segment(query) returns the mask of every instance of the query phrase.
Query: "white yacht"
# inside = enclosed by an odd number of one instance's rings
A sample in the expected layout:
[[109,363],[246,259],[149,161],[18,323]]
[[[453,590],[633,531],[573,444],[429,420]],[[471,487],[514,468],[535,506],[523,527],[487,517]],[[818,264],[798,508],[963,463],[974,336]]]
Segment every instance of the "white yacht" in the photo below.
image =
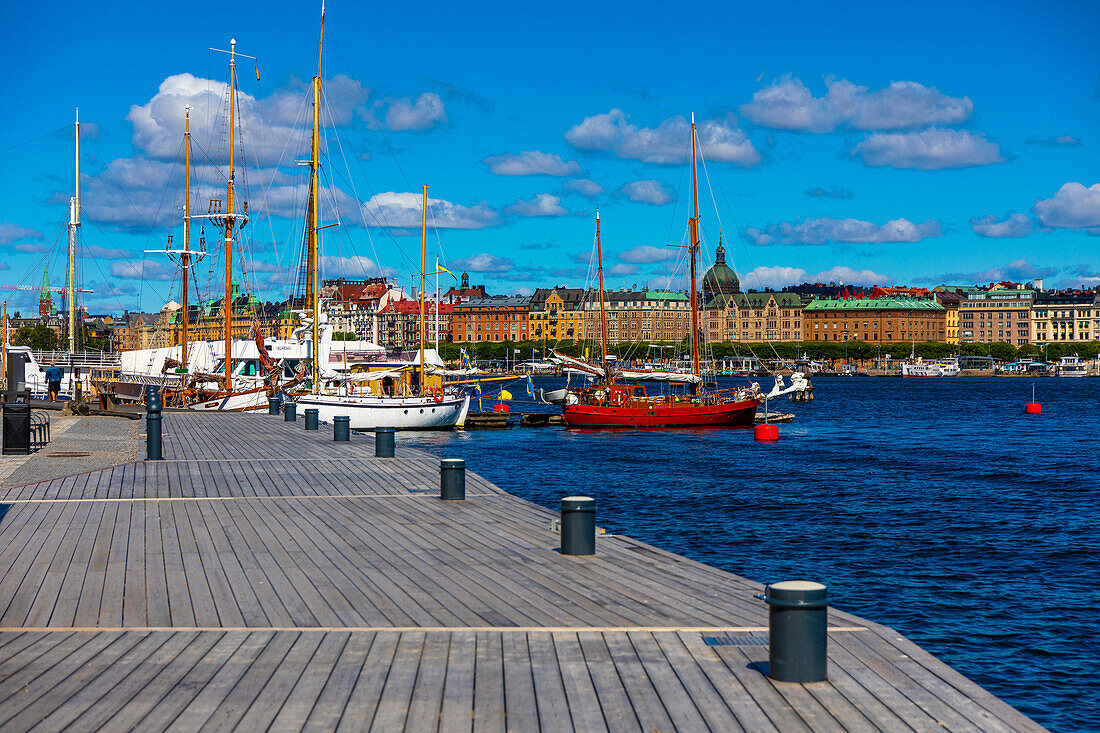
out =
[[956,357],[942,360],[930,361],[921,360],[902,362],[901,367],[903,377],[950,377],[957,376],[961,370]]
[[1087,364],[1077,354],[1069,356],[1065,356],[1060,359],[1056,366],[1056,373],[1058,377],[1084,377],[1088,376]]

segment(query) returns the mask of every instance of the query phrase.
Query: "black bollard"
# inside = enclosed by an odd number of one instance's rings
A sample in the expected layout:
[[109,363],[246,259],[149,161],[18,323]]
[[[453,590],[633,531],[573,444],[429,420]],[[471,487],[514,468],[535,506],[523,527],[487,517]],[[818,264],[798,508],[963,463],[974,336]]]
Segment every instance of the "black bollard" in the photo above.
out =
[[391,427],[380,427],[375,429],[375,445],[376,457],[391,458],[395,456],[395,428]]
[[775,681],[804,683],[825,681],[827,677],[827,589],[825,585],[809,581],[786,581],[765,586],[765,594],[757,597],[769,604],[769,677]]
[[334,441],[341,442],[346,442],[350,441],[350,416],[335,416],[333,419]]
[[561,550],[562,555],[595,555],[595,500],[588,497],[572,496],[561,499],[560,508]]
[[291,422],[296,421],[296,403],[287,401],[283,406],[284,412],[284,421]]
[[278,415],[280,411],[280,403],[277,397],[272,396],[268,398],[269,411],[269,415]]
[[304,411],[305,423],[305,429],[309,431],[314,431],[318,430],[319,418],[319,410],[316,408],[308,408]]
[[162,451],[162,417],[159,399],[153,399],[147,402],[147,426],[146,430],[147,444],[147,460],[163,460]]
[[465,500],[465,461],[461,459],[442,459],[440,463],[440,499],[449,501]]

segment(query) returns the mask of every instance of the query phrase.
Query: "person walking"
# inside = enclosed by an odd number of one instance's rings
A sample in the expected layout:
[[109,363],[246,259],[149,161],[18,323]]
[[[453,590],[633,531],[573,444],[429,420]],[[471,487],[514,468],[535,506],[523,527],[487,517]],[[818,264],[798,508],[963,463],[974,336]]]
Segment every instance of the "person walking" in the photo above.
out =
[[51,362],[50,367],[46,370],[45,377],[47,384],[48,401],[58,401],[62,377],[63,375],[61,369],[56,366],[56,362]]

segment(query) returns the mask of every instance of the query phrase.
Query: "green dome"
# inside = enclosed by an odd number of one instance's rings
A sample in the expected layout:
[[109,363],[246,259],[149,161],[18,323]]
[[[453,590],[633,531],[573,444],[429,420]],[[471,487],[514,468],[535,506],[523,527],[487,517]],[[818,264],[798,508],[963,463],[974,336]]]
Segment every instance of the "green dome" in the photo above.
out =
[[725,260],[725,249],[720,240],[716,252],[716,262],[704,275],[702,283],[702,290],[705,296],[727,295],[741,292],[739,280],[734,270],[727,266]]

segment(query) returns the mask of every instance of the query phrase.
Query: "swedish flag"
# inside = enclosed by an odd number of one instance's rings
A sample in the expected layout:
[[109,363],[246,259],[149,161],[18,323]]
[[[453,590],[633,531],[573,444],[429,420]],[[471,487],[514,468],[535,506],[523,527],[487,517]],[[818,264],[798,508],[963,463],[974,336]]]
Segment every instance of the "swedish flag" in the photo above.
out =
[[527,375],[526,384],[527,395],[533,399],[535,395],[533,381],[531,375]]

